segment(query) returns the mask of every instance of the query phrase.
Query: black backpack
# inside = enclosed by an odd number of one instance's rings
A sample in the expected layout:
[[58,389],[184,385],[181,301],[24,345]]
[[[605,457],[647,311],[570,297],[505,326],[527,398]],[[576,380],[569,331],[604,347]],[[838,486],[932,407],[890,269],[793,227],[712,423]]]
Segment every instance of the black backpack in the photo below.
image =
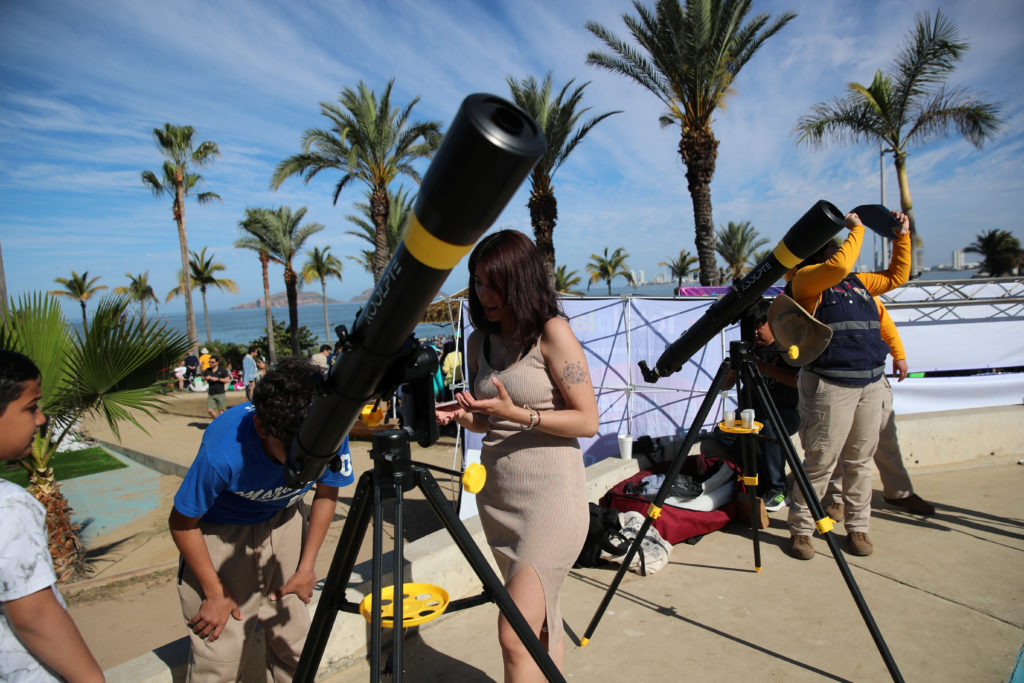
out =
[[618,510],[598,505],[594,503],[589,503],[590,522],[586,539],[574,567],[594,567],[598,565],[603,551],[617,557],[625,554],[629,547],[630,540],[620,534],[621,528],[619,521]]

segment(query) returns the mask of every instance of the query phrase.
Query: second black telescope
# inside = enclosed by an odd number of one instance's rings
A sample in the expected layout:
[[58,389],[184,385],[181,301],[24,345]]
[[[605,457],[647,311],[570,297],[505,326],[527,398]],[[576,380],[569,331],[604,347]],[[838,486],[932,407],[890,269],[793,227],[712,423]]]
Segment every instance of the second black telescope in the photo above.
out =
[[667,377],[679,371],[687,361],[725,327],[736,322],[767,288],[776,282],[789,270],[797,266],[819,249],[845,226],[845,217],[834,205],[824,200],[818,200],[788,231],[772,252],[759,263],[720,299],[710,306],[703,316],[664,351],[655,364],[655,369],[651,370],[645,361],[640,361],[639,366],[646,382],[654,383],[661,377]]

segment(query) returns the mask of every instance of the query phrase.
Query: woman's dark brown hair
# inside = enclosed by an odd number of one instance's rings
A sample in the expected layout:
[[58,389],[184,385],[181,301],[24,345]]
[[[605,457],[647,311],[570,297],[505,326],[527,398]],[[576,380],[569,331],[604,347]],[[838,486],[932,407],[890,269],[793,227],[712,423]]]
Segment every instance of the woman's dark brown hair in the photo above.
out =
[[469,301],[470,320],[476,329],[489,333],[501,332],[501,324],[487,320],[474,285],[475,275],[480,268],[485,272],[490,283],[511,310],[515,321],[515,328],[512,332],[513,340],[529,348],[538,338],[546,322],[553,317],[564,316],[546,270],[543,255],[533,242],[523,233],[512,230],[502,230],[487,236],[478,243],[470,255],[468,265],[470,274]]

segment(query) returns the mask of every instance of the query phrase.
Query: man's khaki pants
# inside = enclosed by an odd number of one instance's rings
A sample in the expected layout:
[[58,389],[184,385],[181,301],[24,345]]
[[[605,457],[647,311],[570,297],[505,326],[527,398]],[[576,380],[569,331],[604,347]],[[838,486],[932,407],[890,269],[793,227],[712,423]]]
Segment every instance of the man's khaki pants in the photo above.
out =
[[[205,683],[212,681],[242,681],[246,648],[257,625],[261,625],[266,635],[266,680],[281,683],[292,680],[310,624],[307,607],[294,593],[274,602],[268,598],[291,577],[298,565],[304,536],[306,510],[302,501],[278,513],[268,521],[252,525],[223,525],[200,523],[211,559],[224,585],[239,605],[241,621],[230,616],[218,639],[211,643],[190,632],[191,648],[187,680]],[[199,612],[203,592],[190,569],[183,562],[178,587],[185,622]]]
[[[891,386],[884,376],[880,381],[884,383],[885,395],[883,399],[880,436],[873,458],[879,473],[883,488],[884,497],[890,499],[903,499],[913,494],[913,487],[909,475],[904,464],[898,439]],[[823,502],[824,506],[841,503],[842,472],[838,466],[831,479]]]
[[[845,527],[847,532],[867,532],[869,528],[871,494],[872,490],[870,462],[878,443],[882,408],[886,387],[880,380],[862,387],[850,387],[831,382],[804,368],[798,375],[799,409],[801,418],[800,437],[805,453],[803,466],[816,496],[820,500],[837,465],[842,467],[842,497],[845,508]],[[788,521],[792,535],[812,535],[817,530],[799,487],[794,487]]]

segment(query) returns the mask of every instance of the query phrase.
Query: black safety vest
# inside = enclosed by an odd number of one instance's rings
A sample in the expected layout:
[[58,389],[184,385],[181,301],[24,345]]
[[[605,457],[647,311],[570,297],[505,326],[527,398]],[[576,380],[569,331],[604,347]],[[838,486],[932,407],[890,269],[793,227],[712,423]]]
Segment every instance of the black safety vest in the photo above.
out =
[[886,356],[889,350],[880,333],[879,311],[873,298],[855,274],[850,274],[837,284],[823,291],[822,296],[814,317],[831,328],[833,335],[831,341],[823,353],[807,367],[816,374],[836,383],[851,386],[865,386],[881,378],[884,373]]

